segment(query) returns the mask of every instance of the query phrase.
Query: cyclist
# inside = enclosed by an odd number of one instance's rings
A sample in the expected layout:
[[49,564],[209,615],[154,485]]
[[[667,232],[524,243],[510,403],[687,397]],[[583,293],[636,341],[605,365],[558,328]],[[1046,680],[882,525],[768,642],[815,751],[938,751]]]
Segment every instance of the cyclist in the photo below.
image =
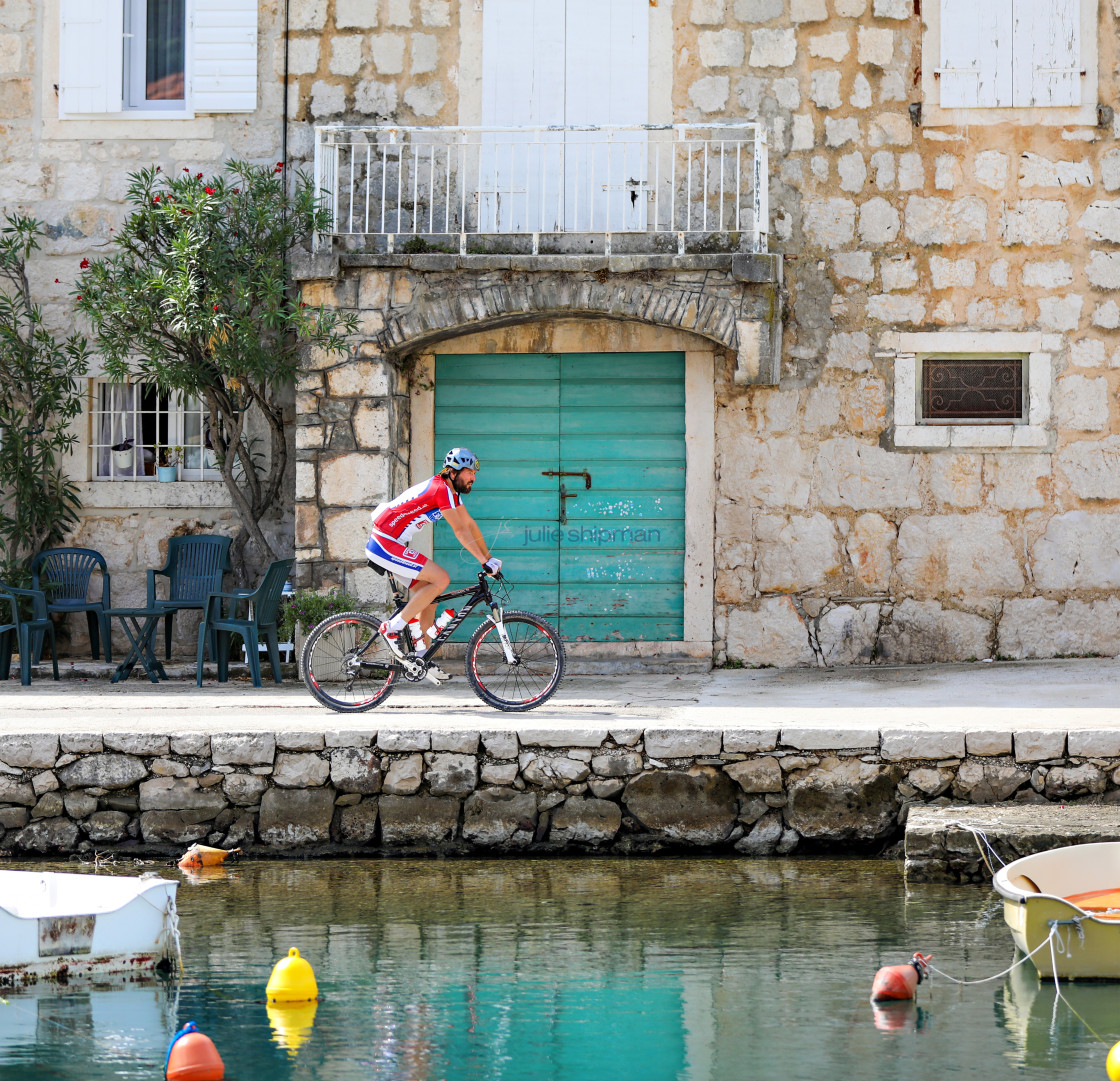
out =
[[[447,453],[441,473],[409,488],[395,499],[381,504],[372,512],[373,528],[366,549],[367,559],[373,564],[409,581],[412,595],[403,609],[380,625],[380,634],[396,656],[404,658],[397,638],[411,618],[419,614],[423,628],[431,628],[435,619],[437,598],[450,584],[448,571],[409,546],[412,538],[430,523],[443,518],[449,523],[462,546],[479,561],[488,574],[498,575],[502,561],[492,557],[478,527],[464,506],[461,497],[471,491],[480,465],[477,456],[466,447],[455,447]],[[438,680],[450,678],[433,665],[429,672]],[[416,645],[418,656],[425,650],[422,638]]]

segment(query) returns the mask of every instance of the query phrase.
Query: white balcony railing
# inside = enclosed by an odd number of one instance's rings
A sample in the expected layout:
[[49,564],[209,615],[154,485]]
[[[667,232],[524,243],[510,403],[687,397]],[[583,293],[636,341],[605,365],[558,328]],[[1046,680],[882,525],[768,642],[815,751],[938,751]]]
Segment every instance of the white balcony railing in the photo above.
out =
[[563,237],[602,238],[602,249],[609,255],[613,238],[626,234],[626,249],[686,252],[690,246],[721,250],[766,251],[768,226],[766,129],[746,123],[581,127],[495,128],[325,126],[316,128],[315,181],[331,213],[332,224],[322,238],[339,237],[347,247],[398,251],[411,241],[424,240],[409,249],[444,248],[466,254],[474,237],[478,250],[493,250],[492,240],[517,236],[531,238],[532,250],[573,251]]

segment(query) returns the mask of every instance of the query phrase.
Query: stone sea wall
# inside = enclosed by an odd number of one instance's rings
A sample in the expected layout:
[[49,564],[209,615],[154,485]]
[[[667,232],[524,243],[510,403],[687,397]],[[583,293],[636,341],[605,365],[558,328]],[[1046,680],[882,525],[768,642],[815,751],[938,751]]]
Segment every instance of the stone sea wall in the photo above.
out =
[[882,730],[591,729],[452,731],[359,730],[226,734],[117,734],[7,735],[0,738],[0,849],[10,854],[86,853],[116,850],[169,852],[195,841],[269,854],[375,853],[446,854],[585,851],[637,854],[677,850],[734,851],[750,857],[808,851],[882,851],[895,841],[910,807],[1008,803],[1120,802],[1120,735],[1109,732],[922,732]]

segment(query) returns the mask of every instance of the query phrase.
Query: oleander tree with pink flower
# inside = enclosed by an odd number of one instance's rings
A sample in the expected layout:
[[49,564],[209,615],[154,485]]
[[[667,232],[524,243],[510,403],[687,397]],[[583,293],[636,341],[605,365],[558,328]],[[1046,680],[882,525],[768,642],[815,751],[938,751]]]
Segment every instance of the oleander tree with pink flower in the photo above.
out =
[[235,569],[244,580],[277,555],[261,523],[280,509],[291,455],[285,411],[302,350],[309,345],[329,353],[346,353],[357,323],[353,314],[302,303],[288,276],[288,258],[328,224],[328,215],[307,179],[297,173],[288,184],[282,162],[270,167],[229,160],[214,177],[185,169],[171,176],[155,166],[131,174],[128,190],[129,212],[107,253],[84,266],[75,290],[77,306],[89,321],[93,341],[111,378],[153,383],[162,391],[200,398],[207,416],[209,443],[240,522],[231,550]]

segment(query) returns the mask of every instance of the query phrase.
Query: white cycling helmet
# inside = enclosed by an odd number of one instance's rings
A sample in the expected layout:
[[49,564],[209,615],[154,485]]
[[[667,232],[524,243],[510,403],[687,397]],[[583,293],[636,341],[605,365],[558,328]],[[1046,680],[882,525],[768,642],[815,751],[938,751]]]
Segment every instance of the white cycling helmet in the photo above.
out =
[[477,470],[479,464],[477,456],[467,447],[455,447],[448,452],[444,460],[444,467],[450,467],[456,470],[467,468]]

